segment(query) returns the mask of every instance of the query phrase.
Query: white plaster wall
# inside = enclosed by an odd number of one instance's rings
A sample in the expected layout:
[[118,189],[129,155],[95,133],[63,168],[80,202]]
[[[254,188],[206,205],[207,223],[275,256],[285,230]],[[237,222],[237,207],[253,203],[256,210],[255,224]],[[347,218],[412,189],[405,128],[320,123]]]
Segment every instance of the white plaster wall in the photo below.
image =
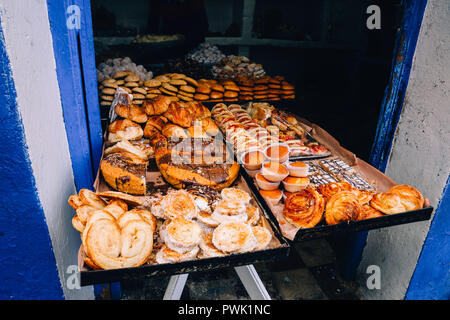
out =
[[17,0],[2,0],[0,4],[3,31],[17,93],[17,100],[24,127],[27,144],[39,195],[46,219],[58,267],[59,274],[66,299],[94,299],[93,287],[84,287],[80,289],[69,290],[66,285],[66,280],[69,275],[65,272],[69,266],[77,264],[77,253],[80,243],[79,233],[71,226],[71,219],[73,212],[67,202],[69,195],[75,192],[74,180],[62,112],[54,55],[47,10],[46,1]]
[[[397,129],[386,172],[399,184],[408,184],[416,187],[430,200],[434,208],[437,206],[450,171],[450,26],[450,5],[448,1],[430,0],[428,4],[424,16],[411,72],[403,109]],[[420,222],[369,232],[367,243],[358,272],[359,280],[362,285],[362,293],[369,299],[403,299],[405,295],[430,226],[430,222]],[[373,264],[380,266],[381,272],[381,290],[368,290],[365,285],[367,277],[366,267]]]

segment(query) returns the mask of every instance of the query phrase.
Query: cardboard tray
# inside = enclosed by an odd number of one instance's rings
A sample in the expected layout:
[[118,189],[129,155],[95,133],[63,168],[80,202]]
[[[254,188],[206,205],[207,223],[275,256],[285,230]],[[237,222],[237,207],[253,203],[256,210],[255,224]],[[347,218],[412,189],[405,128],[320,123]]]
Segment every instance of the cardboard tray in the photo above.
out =
[[[145,264],[138,267],[109,270],[92,270],[84,264],[83,251],[81,246],[78,255],[78,265],[80,276],[80,284],[83,286],[108,282],[113,282],[135,278],[145,278],[206,271],[224,268],[233,267],[267,261],[273,261],[288,256],[290,247],[286,241],[279,232],[276,224],[265,210],[264,205],[254,196],[250,203],[259,207],[261,215],[261,223],[271,231],[273,236],[272,240],[267,249],[248,253],[232,254],[223,257],[205,258],[186,261],[177,263],[156,264]],[[146,178],[153,184],[155,188],[167,188],[168,184],[164,180],[156,167],[156,164],[151,163]],[[97,192],[112,190],[106,183],[98,171],[94,187]],[[232,186],[245,190],[252,196],[252,193],[245,179],[240,174]]]
[[[327,225],[322,223],[312,228],[302,229],[294,226],[285,220],[282,213],[284,205],[281,202],[275,206],[265,201],[259,192],[258,188],[254,179],[247,174],[245,170],[241,173],[247,181],[254,195],[262,202],[265,209],[277,223],[280,232],[288,241],[297,242],[307,240],[327,237],[345,233],[356,232],[375,229],[414,222],[429,220],[433,210],[428,199],[425,199],[425,204],[423,209],[390,215],[369,219],[334,225]],[[297,117],[303,128],[317,141],[325,146],[331,151],[331,155],[339,158],[343,160],[359,173],[366,181],[374,185],[377,192],[386,192],[397,183],[389,177],[361,159],[357,158],[353,153],[341,146],[338,141],[327,132],[318,126],[304,119]]]

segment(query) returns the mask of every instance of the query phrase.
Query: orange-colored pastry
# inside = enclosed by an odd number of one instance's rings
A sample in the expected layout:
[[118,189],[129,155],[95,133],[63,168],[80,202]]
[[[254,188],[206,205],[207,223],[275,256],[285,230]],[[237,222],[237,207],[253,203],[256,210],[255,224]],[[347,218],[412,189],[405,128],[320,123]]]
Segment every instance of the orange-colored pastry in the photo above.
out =
[[379,193],[375,194],[370,202],[370,206],[386,214],[392,214],[399,213],[407,211],[401,200],[399,194],[387,192],[389,193]]
[[373,196],[373,193],[370,192],[365,190],[360,190],[356,188],[352,188],[354,189],[350,190],[351,192],[355,194],[355,195],[358,199],[362,205],[369,203]]
[[314,189],[305,189],[298,192],[289,194],[286,199],[283,211],[283,215],[288,222],[300,228],[310,228],[315,226],[322,220],[325,202],[322,196]]
[[162,95],[160,95],[155,98],[146,100],[145,100],[143,104],[143,107],[147,115],[160,115],[167,111],[167,110],[169,106],[172,101],[169,97]]
[[358,220],[360,216],[363,216],[364,210],[358,199],[355,194],[350,191],[343,191],[335,194],[328,200],[326,205],[325,212],[325,219],[328,225],[333,225],[345,222],[353,221]]
[[325,201],[326,201],[335,194],[342,191],[349,191],[353,189],[353,188],[350,183],[349,183],[345,181],[339,181],[341,182],[336,182],[330,183],[323,185],[321,185],[317,187],[317,191],[324,197]]
[[127,105],[117,104],[114,110],[116,114],[123,118],[125,118],[138,123],[144,123],[146,122],[148,118],[146,113],[145,113],[144,109],[136,105],[130,104],[132,105]]
[[416,189],[408,185],[397,185],[393,187],[387,192],[397,194],[400,198],[403,205],[407,211],[422,209],[424,205],[424,198],[422,194]]
[[368,204],[364,204],[363,207],[363,214],[357,219],[360,220],[369,219],[383,216],[383,213],[373,208],[369,205]]
[[188,106],[188,105],[181,102],[171,102],[167,110],[164,114],[164,118],[165,116],[169,121],[173,122],[173,123],[186,128],[190,126],[195,118],[195,114],[192,111]]

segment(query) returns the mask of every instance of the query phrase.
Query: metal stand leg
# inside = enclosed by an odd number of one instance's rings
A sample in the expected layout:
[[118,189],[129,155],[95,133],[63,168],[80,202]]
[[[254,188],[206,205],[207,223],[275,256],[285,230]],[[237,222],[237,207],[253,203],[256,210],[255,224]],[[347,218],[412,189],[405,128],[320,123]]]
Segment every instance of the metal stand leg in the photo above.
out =
[[[243,266],[235,267],[235,270],[246,290],[252,300],[271,300],[270,296],[267,291],[258,274],[253,265],[247,265]],[[183,274],[171,276],[163,298],[163,300],[179,300],[181,296],[186,282],[189,274]]]
[[247,292],[252,300],[271,300],[270,296],[267,291],[258,274],[253,265],[247,265],[243,266],[235,267],[235,270],[239,277]]
[[170,277],[169,283],[167,287],[164,295],[163,300],[178,300],[180,299],[186,282],[189,274],[181,274],[179,275],[175,275]]

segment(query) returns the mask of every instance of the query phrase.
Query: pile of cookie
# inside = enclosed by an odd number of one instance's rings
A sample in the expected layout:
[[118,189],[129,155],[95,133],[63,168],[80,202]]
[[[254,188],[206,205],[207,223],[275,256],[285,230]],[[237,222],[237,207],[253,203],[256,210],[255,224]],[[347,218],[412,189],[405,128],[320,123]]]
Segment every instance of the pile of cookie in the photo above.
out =
[[155,77],[154,79],[148,80],[143,83],[146,88],[147,92],[146,98],[151,99],[156,97],[159,95],[164,95],[172,97],[172,101],[183,101],[187,102],[195,100],[194,97],[198,83],[196,80],[183,74],[179,73],[167,73]]
[[264,100],[276,101],[283,100],[295,99],[295,87],[285,80],[284,76],[265,76],[258,79],[254,79],[243,76],[237,76],[235,81],[239,87],[240,91],[238,99],[241,101]]
[[131,71],[118,71],[111,78],[107,78],[101,81],[98,87],[99,93],[100,107],[110,107],[113,101],[116,89],[120,87],[133,96],[133,103],[137,105],[141,105],[146,98],[147,92],[143,82],[138,75]]

